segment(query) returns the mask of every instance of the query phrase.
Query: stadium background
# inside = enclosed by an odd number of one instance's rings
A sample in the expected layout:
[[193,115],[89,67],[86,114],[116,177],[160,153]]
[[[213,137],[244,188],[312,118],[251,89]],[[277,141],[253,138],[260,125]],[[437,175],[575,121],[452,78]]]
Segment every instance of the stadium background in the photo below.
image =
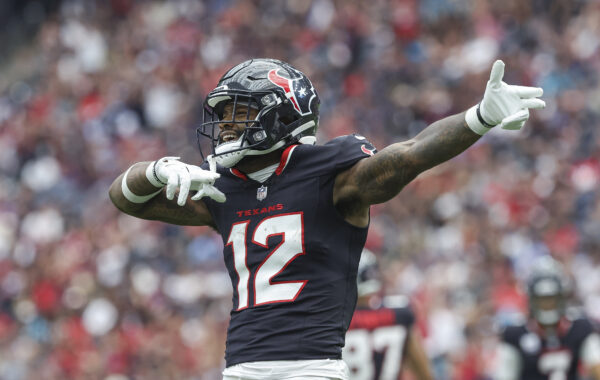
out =
[[579,302],[593,318],[600,318],[600,204],[598,200],[600,92],[600,2],[588,0],[524,1],[377,0],[195,1],[9,1],[0,2],[0,249],[0,378],[5,379],[145,379],[217,379],[221,369],[231,290],[222,262],[220,238],[206,228],[189,228],[139,220],[120,213],[108,200],[108,188],[113,179],[134,162],[175,154],[192,163],[200,161],[195,134],[203,98],[227,68],[250,57],[272,57],[289,61],[310,76],[323,102],[319,142],[354,131],[366,135],[378,148],[414,135],[430,122],[469,107],[481,98],[493,59],[502,58],[507,64],[505,82],[544,87],[547,109],[534,112],[522,132],[493,131],[461,156],[422,175],[390,203],[374,207],[367,246],[382,259],[389,293],[410,295],[419,314],[419,326],[438,379],[489,379],[496,330],[526,312],[526,300],[517,282],[526,275],[534,257],[550,253],[566,264],[575,281]]

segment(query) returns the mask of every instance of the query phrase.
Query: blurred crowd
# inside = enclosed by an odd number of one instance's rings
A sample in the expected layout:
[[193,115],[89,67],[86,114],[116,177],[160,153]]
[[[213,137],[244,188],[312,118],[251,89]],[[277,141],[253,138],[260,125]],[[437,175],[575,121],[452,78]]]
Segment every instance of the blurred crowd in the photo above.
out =
[[136,219],[120,213],[108,200],[108,185],[131,164],[173,154],[190,163],[200,163],[196,134],[203,98],[230,66],[252,57],[272,57],[290,62],[310,77],[322,100],[319,142],[356,131],[368,137],[378,148],[413,136],[433,121],[468,108],[480,100],[493,59],[506,61],[506,83],[543,86],[547,109],[535,111],[521,132],[494,130],[462,155],[420,176],[392,201],[374,208],[367,245],[384,263],[387,293],[409,295],[418,314],[418,324],[438,379],[489,380],[498,329],[528,313],[522,282],[536,256],[551,254],[565,264],[576,282],[577,302],[592,317],[600,320],[600,131],[600,2],[589,0],[520,1],[378,0],[193,1],[64,0],[55,13],[45,15],[29,43],[16,50],[0,75],[0,378],[8,380],[32,379],[220,379],[232,289],[221,258],[222,240],[208,228],[180,227]]

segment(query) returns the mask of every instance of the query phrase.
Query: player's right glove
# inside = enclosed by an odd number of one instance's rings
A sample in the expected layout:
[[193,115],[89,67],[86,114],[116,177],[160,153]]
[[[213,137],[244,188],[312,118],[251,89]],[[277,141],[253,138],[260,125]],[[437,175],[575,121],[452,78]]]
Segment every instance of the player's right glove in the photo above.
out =
[[191,200],[198,200],[203,197],[207,196],[218,202],[224,202],[226,199],[225,195],[214,186],[215,180],[220,177],[213,164],[210,170],[205,170],[197,166],[189,165],[179,161],[179,157],[164,157],[150,164],[146,171],[146,177],[155,187],[162,187],[166,186],[166,197],[171,201],[174,197],[175,192],[179,187],[179,194],[177,200],[177,204],[181,206],[185,205],[190,189],[198,191]]
[[476,133],[482,135],[489,131],[494,126],[499,125],[504,129],[516,130],[520,129],[529,118],[529,108],[536,109],[545,108],[545,101],[536,98],[542,96],[544,89],[537,87],[530,87],[513,85],[509,85],[502,81],[505,65],[501,59],[494,62],[484,95],[483,100],[477,105],[470,108],[466,113],[465,118],[468,126]]

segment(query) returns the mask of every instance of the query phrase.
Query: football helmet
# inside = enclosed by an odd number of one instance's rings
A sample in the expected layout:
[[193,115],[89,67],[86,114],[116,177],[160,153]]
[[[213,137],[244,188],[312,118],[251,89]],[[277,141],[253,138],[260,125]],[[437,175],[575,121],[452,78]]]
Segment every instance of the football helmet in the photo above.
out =
[[570,282],[561,264],[557,261],[549,256],[545,256],[536,262],[528,279],[527,288],[529,303],[530,315],[543,325],[553,325],[558,323],[565,314],[566,310],[566,302],[570,292]]
[[[202,136],[209,138],[212,145],[212,156],[217,163],[226,167],[232,167],[247,155],[262,155],[294,143],[316,143],[315,135],[318,125],[320,100],[310,80],[301,72],[285,62],[273,59],[252,59],[237,65],[226,72],[219,81],[216,88],[209,93],[204,102],[203,122],[197,130],[198,144],[203,158],[205,157],[200,144]],[[229,124],[230,130],[242,130],[242,128],[230,128],[236,124],[245,127],[237,139],[224,141],[222,132]],[[224,109],[227,105],[231,105],[233,110],[225,115]],[[240,106],[244,108],[246,116],[240,115]],[[250,117],[251,109],[255,109],[256,117]]]
[[358,268],[357,279],[358,296],[365,296],[377,293],[381,290],[382,284],[380,272],[375,254],[368,249],[364,248],[361,254]]

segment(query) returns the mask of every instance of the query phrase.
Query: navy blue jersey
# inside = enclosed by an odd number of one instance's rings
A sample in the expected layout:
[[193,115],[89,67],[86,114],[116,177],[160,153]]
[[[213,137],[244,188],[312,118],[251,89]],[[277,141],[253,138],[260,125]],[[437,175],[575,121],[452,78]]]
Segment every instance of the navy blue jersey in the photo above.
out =
[[324,145],[297,145],[286,148],[275,174],[262,184],[254,181],[235,169],[218,168],[221,176],[214,185],[227,195],[227,201],[221,205],[205,197],[205,202],[224,241],[224,259],[233,287],[233,305],[227,339],[225,357],[227,366],[252,361],[288,360],[340,358],[346,332],[356,303],[356,275],[359,258],[367,236],[367,228],[358,228],[347,223],[333,205],[333,185],[338,173],[374,153],[375,148],[361,136],[351,135],[337,138]]
[[541,334],[534,324],[527,324],[506,327],[502,334],[502,340],[517,349],[521,360],[521,369],[518,379],[527,380],[549,380],[553,374],[560,374],[562,379],[571,380],[578,380],[577,372],[580,359],[580,353],[583,342],[595,329],[587,318],[579,318],[572,321],[562,321],[559,335],[554,339],[548,339]]
[[415,319],[412,310],[408,307],[383,307],[375,309],[364,308],[357,308],[352,319],[349,329],[346,335],[346,345],[343,351],[343,358],[346,362],[350,370],[350,379],[367,379],[371,380],[392,379],[398,380],[407,337]]

